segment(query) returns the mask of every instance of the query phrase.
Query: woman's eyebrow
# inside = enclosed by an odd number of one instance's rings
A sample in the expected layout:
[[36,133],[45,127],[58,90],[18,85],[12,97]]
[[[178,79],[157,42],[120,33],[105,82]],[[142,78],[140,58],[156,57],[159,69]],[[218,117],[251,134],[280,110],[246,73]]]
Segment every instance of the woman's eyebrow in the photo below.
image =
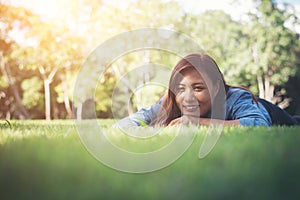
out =
[[[194,83],[190,86],[205,86],[207,85],[203,82],[197,82],[195,83]],[[179,83],[178,86],[185,86],[187,85],[183,83]]]
[[200,85],[198,86],[203,86],[207,85],[203,82],[198,82],[191,85],[196,86]]

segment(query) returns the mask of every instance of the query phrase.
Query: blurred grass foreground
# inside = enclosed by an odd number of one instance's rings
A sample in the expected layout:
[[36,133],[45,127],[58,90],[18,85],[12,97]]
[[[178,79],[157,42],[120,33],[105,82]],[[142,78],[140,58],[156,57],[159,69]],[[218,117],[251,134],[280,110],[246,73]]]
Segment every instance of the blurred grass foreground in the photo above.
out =
[[[135,174],[121,172],[107,167],[96,159],[86,150],[79,137],[73,121],[13,121],[9,123],[5,121],[0,121],[0,199],[7,199],[300,199],[299,185],[300,173],[300,127],[276,127],[268,128],[256,127],[225,128],[219,140],[211,153],[203,159],[198,158],[199,147],[204,138],[206,129],[202,127],[198,129],[193,143],[187,151],[177,160],[172,164],[160,170],[151,173]],[[149,140],[129,140],[126,136],[110,131],[114,135],[111,139],[121,147],[141,151],[145,148],[162,146],[169,139],[173,138],[169,128],[168,133],[164,135],[164,129],[160,135]],[[109,130],[113,120],[100,120],[99,124],[104,129]],[[187,127],[186,132],[192,129]]]

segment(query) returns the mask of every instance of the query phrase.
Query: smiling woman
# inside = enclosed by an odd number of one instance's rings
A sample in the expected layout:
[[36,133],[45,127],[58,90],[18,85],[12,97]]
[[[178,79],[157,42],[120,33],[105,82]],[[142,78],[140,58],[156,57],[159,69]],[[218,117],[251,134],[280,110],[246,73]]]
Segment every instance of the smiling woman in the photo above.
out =
[[[180,60],[172,72],[169,83],[169,89],[162,104],[162,108],[159,112],[156,120],[151,123],[153,124],[168,125],[174,125],[180,123],[181,120],[188,122],[185,118],[194,119],[203,118],[225,119],[225,112],[224,108],[225,100],[225,90],[226,90],[222,75],[219,70],[215,62],[208,56],[204,54],[191,54]],[[202,124],[205,120],[201,120]]]
[[209,56],[205,54],[190,54],[179,61],[172,72],[167,92],[158,103],[146,109],[141,109],[136,113],[118,122],[115,126],[123,127],[136,126],[140,126],[141,122],[144,124],[168,126],[169,125],[183,125],[192,124],[208,126],[212,123],[216,124],[225,125],[236,126],[240,125],[245,126],[259,126],[282,125],[299,125],[300,119],[297,115],[293,117],[278,107],[262,99],[255,97],[248,89],[241,87],[231,86],[226,83],[215,61]]

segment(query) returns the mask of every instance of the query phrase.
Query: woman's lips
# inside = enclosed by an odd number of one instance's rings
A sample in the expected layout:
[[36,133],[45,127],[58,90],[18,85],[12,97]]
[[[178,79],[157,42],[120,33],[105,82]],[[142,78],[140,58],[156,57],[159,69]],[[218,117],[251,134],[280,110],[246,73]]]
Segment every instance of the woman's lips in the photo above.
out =
[[183,114],[188,113],[193,113],[197,112],[198,116],[200,113],[199,105],[183,105]]

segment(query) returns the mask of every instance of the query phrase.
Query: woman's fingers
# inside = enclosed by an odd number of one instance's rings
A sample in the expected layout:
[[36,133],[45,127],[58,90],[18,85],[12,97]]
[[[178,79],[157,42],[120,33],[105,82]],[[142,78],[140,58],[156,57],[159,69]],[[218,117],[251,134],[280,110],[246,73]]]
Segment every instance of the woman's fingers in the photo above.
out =
[[192,116],[184,116],[186,115],[182,116],[173,120],[169,123],[170,126],[179,125],[184,125],[197,124],[199,123],[199,119],[201,118],[190,117]]
[[169,126],[179,125],[180,123],[180,118],[177,118],[173,120],[169,123]]
[[169,125],[171,126],[178,125],[188,125],[190,122],[189,118],[187,116],[184,116],[177,118],[171,121]]

